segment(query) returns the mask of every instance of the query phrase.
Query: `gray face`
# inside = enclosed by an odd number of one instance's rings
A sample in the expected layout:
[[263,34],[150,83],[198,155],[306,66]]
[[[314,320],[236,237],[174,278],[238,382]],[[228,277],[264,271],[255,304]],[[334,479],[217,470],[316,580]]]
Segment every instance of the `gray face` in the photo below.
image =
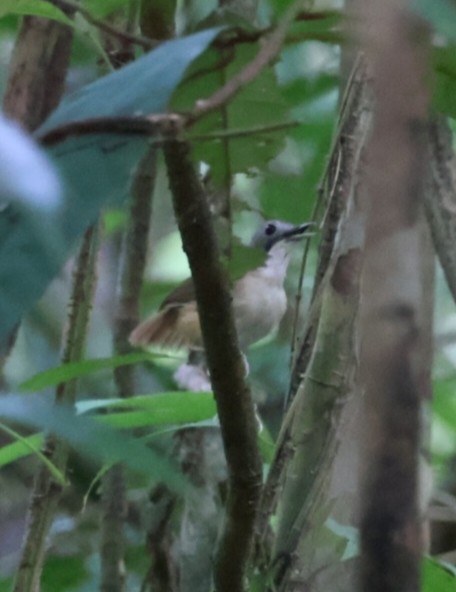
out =
[[268,251],[276,244],[281,241],[289,241],[298,239],[310,235],[309,230],[313,225],[311,222],[295,225],[286,222],[275,220],[271,220],[263,223],[255,234],[252,240],[252,246],[263,248]]

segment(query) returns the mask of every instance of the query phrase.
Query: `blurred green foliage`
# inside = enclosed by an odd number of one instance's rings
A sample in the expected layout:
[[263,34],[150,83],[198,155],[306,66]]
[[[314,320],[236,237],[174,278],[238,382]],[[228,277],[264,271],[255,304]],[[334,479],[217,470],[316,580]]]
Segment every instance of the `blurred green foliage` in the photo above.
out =
[[[115,267],[120,234],[126,223],[125,200],[134,169],[147,143],[130,137],[94,137],[65,141],[50,151],[69,188],[65,210],[56,221],[41,213],[29,223],[0,206],[0,267],[5,259],[17,269],[15,295],[12,299],[15,308],[2,312],[1,330],[4,334],[28,311],[15,352],[8,362],[6,376],[14,388],[40,368],[27,386],[36,390],[50,387],[63,380],[80,377],[80,411],[92,406],[101,410],[114,395],[109,371],[118,366],[119,360],[110,357]],[[226,187],[234,174],[231,188],[235,230],[248,240],[260,216],[299,222],[311,216],[337,118],[340,44],[346,41],[338,6],[329,7],[315,2],[315,10],[322,8],[321,18],[295,22],[278,61],[241,92],[227,107],[204,118],[192,130],[195,158],[210,166],[215,185]],[[75,21],[75,41],[67,85],[78,94],[69,95],[41,131],[79,119],[164,111],[168,106],[185,111],[214,92],[252,59],[262,43],[252,42],[206,49],[217,32],[203,32],[194,37],[175,40],[118,72],[101,78],[100,53],[95,47],[104,38],[80,16]],[[69,274],[66,267],[56,281],[49,283],[72,253],[82,230],[103,210],[106,240],[99,257],[99,283],[87,349],[87,360],[78,365],[57,368],[59,336],[68,292]],[[166,478],[170,470],[159,451],[147,456],[148,449],[136,439],[125,440],[112,427],[98,433],[99,420],[87,423],[80,416],[75,427],[73,416],[55,414],[49,406],[38,407],[34,396],[25,394],[32,403],[4,416],[40,430],[54,428],[67,437],[74,448],[84,449],[88,456],[100,462],[99,450],[109,441],[113,447],[105,462],[116,460],[129,449],[133,466],[155,464],[159,478]],[[165,295],[187,273],[172,215],[166,177],[160,162],[154,201],[153,226],[149,252],[149,263],[141,303],[144,314],[156,309]],[[105,421],[123,429],[139,425],[146,429],[144,439],[157,433],[149,427],[173,429],[175,425],[205,422],[215,413],[211,395],[173,393],[111,404],[117,411]],[[289,314],[277,337],[249,351],[252,384],[262,417],[274,435],[279,430],[285,394],[288,390],[291,323]],[[432,51],[435,110],[456,117],[456,92],[455,9],[452,0],[415,0],[416,9],[430,21],[440,35]],[[54,547],[44,575],[43,592],[58,590],[81,592],[93,590],[99,571],[93,548],[85,548],[86,539],[93,542],[97,527],[85,516],[71,521],[67,527],[79,542],[62,550]],[[433,455],[442,482],[447,475],[446,468],[456,449],[455,358],[448,345],[437,348],[435,385]],[[19,21],[17,14],[44,14],[62,19],[56,8],[41,0],[2,1],[0,11],[0,63],[7,63]],[[130,362],[147,361],[140,376],[140,392],[159,393],[172,388],[171,372],[178,361],[135,353]],[[193,30],[221,16],[212,14],[217,2],[180,1],[175,19],[177,32]],[[84,5],[96,18],[107,18],[121,28],[126,0],[85,0]],[[454,577],[437,564],[425,562],[424,583],[425,592],[444,592],[454,588]],[[235,241],[229,269],[234,278],[260,263],[260,253],[249,253]],[[455,322],[454,307],[439,275],[438,331]],[[261,0],[259,24],[264,27],[276,22],[291,0]],[[22,441],[6,442],[0,450],[0,464],[8,464],[29,454],[29,448]],[[136,565],[139,573],[144,573],[144,548],[132,526],[129,566]],[[43,241],[56,239],[56,227],[65,234],[55,260],[43,272],[39,262],[47,261]],[[271,458],[273,443],[266,430],[260,437],[266,465]],[[296,290],[298,247],[289,280],[291,303]],[[170,20],[169,12],[147,32],[157,37]],[[312,284],[312,265],[304,276],[305,298]],[[39,447],[41,434],[28,436],[29,445]],[[29,265],[33,257],[30,273],[24,273],[20,257]],[[141,486],[145,492],[151,483],[144,477]],[[12,235],[17,237],[6,250],[2,250]],[[37,298],[47,286],[47,294],[38,302]],[[255,31],[253,22],[245,30]],[[316,257],[313,241],[311,259]],[[75,468],[74,483],[80,478]]]

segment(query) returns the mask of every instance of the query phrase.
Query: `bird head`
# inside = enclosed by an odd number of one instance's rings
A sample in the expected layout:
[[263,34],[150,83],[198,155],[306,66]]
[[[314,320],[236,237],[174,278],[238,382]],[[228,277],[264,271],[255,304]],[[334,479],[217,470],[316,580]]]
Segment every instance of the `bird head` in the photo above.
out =
[[254,235],[252,240],[251,245],[255,247],[262,248],[267,252],[275,245],[281,241],[288,242],[298,240],[302,238],[312,236],[313,232],[311,230],[314,225],[314,222],[308,222],[297,225],[277,220],[271,220],[263,223]]

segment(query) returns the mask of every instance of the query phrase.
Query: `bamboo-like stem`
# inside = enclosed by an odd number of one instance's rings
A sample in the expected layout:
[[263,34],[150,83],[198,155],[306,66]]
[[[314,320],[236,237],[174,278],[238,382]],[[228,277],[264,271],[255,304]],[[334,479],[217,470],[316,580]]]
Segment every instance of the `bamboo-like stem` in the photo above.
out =
[[[44,562],[46,538],[61,494],[61,486],[57,484],[47,468],[42,465],[36,478],[30,504],[25,536],[14,586],[14,592],[37,592]],[[61,363],[78,362],[82,357],[90,314],[95,280],[95,263],[97,248],[97,228],[93,226],[86,231],[75,266],[67,323],[62,350]],[[46,439],[43,452],[61,472],[65,472],[68,454],[68,445],[50,434]],[[73,380],[58,385],[55,396],[56,403],[60,404],[73,405],[76,395],[77,381]]]
[[427,181],[429,96],[427,85],[429,74],[428,39],[423,25],[403,1],[389,0],[380,3],[370,0],[357,6],[365,11],[364,28],[371,33],[364,39],[367,57],[371,63],[375,104],[374,119],[367,154],[369,164],[362,179],[362,190],[367,210],[365,252],[363,265],[359,333],[360,343],[359,382],[364,391],[364,434],[360,468],[360,590],[366,592],[407,590],[411,592],[420,590],[421,555],[423,551],[422,523],[419,508],[419,461],[422,439],[422,402],[429,394],[428,365],[430,361],[427,327],[423,312],[428,311],[429,287],[424,283],[422,261],[429,256],[424,249],[421,221]]
[[245,369],[237,338],[232,311],[228,282],[220,263],[218,246],[206,197],[191,160],[189,147],[186,143],[175,140],[167,143],[164,150],[177,221],[181,233],[184,249],[188,257],[194,283],[207,360],[216,400],[228,470],[229,488],[225,524],[216,558],[214,579],[217,592],[242,592],[252,540],[256,508],[261,488],[261,460],[256,440],[257,427],[251,394],[245,380]]
[[430,190],[425,193],[425,207],[426,215],[431,231],[433,242],[449,288],[456,303],[456,259],[454,246],[456,242],[456,157],[453,147],[453,136],[448,121],[442,117],[434,119],[429,126],[429,140],[431,172]]
[[[65,78],[68,66],[73,36],[73,31],[71,27],[62,23],[38,17],[28,16],[23,19],[13,53],[3,104],[3,109],[6,115],[19,121],[24,128],[32,131],[41,124],[48,115],[57,105],[63,93]],[[67,14],[71,16],[75,10],[66,10]]]
[[[118,291],[114,327],[114,354],[126,354],[133,350],[127,339],[139,320],[139,298],[144,272],[151,213],[152,194],[155,181],[156,152],[152,147],[140,163],[132,186],[129,219],[128,226],[123,239],[118,284]],[[101,561],[102,570],[101,579],[101,592],[119,592],[124,589],[125,581],[124,552],[124,526],[126,507],[126,491],[124,471],[122,465],[115,465],[104,476],[102,482]],[[134,374],[135,370],[133,366],[122,366],[113,371],[118,397],[128,397],[134,394]]]
[[[305,519],[309,500],[320,473],[334,459],[335,447],[331,444],[348,390],[348,371],[350,366],[354,315],[357,309],[356,258],[354,253],[362,247],[362,237],[354,208],[358,174],[369,124],[370,104],[366,69],[360,62],[355,69],[347,93],[347,107],[343,111],[325,177],[322,185],[328,212],[324,229],[318,269],[325,272],[317,279],[319,287],[315,292],[304,332],[304,340],[295,365],[292,386],[294,399],[286,415],[276,446],[276,453],[263,491],[256,529],[256,562],[261,569],[269,570],[271,562],[273,538],[269,523],[279,498],[289,500],[282,505],[278,534],[274,546],[276,555],[293,557]],[[292,570],[292,561],[279,578],[284,583]],[[309,433],[303,436],[304,425],[309,425]],[[339,241],[335,245],[334,238],[338,229]],[[348,204],[352,204],[351,213],[347,214]],[[310,428],[313,422],[316,429]]]

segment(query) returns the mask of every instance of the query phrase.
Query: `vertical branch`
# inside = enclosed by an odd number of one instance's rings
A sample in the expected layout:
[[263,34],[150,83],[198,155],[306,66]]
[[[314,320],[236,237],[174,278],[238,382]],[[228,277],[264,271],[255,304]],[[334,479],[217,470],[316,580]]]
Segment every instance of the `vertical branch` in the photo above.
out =
[[294,396],[307,368],[314,345],[321,305],[321,285],[330,265],[334,252],[335,239],[352,190],[354,174],[359,163],[361,151],[364,147],[365,129],[368,125],[364,120],[364,112],[369,109],[370,95],[368,88],[366,66],[360,57],[355,63],[342,99],[338,125],[328,163],[322,182],[321,190],[326,207],[318,260],[310,308],[301,345],[292,370],[290,397]]
[[[24,17],[15,45],[3,100],[3,110],[6,115],[18,121],[26,129],[32,131],[41,124],[58,103],[63,93],[65,78],[69,62],[73,33],[71,28],[58,22],[36,17]],[[0,344],[0,386],[2,382],[3,367],[16,341],[17,326],[8,338],[5,344]]]
[[456,243],[456,156],[453,149],[453,136],[449,125],[444,117],[434,119],[429,126],[429,138],[431,173],[430,189],[425,193],[425,210],[435,248],[437,254],[454,301],[456,302],[456,255],[454,247]]
[[[38,590],[44,560],[46,539],[61,493],[61,487],[56,482],[45,466],[41,467],[35,481],[30,504],[24,542],[14,587],[14,592],[34,592]],[[75,266],[66,330],[62,350],[61,363],[78,362],[82,356],[90,313],[95,279],[95,260],[97,248],[97,228],[91,227],[86,231]],[[49,434],[45,442],[44,453],[61,471],[65,472],[68,454],[68,445]],[[55,397],[56,402],[60,404],[73,405],[76,393],[77,381],[73,380],[57,386]]]
[[188,145],[178,140],[170,140],[165,145],[165,154],[176,217],[192,273],[206,354],[216,400],[228,470],[229,487],[225,523],[215,563],[215,585],[217,592],[241,592],[244,588],[244,581],[248,559],[251,547],[256,509],[261,487],[261,460],[257,445],[257,428],[251,395],[245,380],[245,369],[238,343],[231,306],[228,282],[219,262],[219,250],[213,228],[207,200],[193,166]]
[[[151,148],[140,163],[132,188],[129,221],[123,242],[119,272],[118,293],[114,325],[114,354],[125,354],[132,350],[128,340],[129,335],[139,320],[139,299],[144,271],[151,212],[152,193],[155,180],[156,152]],[[126,509],[126,491],[124,471],[122,465],[115,465],[104,475],[102,483],[102,504],[103,510],[101,528],[101,591],[106,592],[123,591],[125,582],[124,553],[124,524]],[[134,367],[129,365],[116,368],[114,375],[118,397],[130,397],[134,392]]]
[[419,591],[422,540],[418,507],[418,463],[421,439],[421,403],[429,384],[422,380],[424,363],[429,363],[423,320],[424,286],[420,259],[424,256],[420,220],[426,181],[428,94],[426,86],[427,68],[426,35],[421,24],[405,10],[403,2],[389,0],[379,3],[370,1],[367,5],[365,26],[371,36],[366,41],[367,56],[371,59],[374,84],[375,104],[374,124],[368,152],[369,167],[366,172],[363,189],[367,205],[367,219],[360,322],[360,381],[365,390],[365,432],[361,478],[361,589],[367,591]]
[[66,73],[68,67],[73,36],[73,31],[71,27],[55,21],[33,16],[28,16],[23,19],[14,50],[3,103],[4,112],[10,117],[17,120],[28,130],[33,130],[40,125],[43,121],[57,105],[63,93]]
[[[277,443],[275,457],[263,491],[256,529],[256,559],[261,569],[267,569],[274,565],[276,572],[276,585],[285,588],[292,574],[305,578],[311,561],[308,552],[299,557],[296,548],[311,532],[317,532],[327,515],[321,509],[327,502],[327,488],[321,496],[321,484],[330,478],[339,442],[343,437],[339,424],[351,391],[354,360],[353,340],[355,315],[358,309],[359,269],[360,252],[363,242],[362,228],[358,200],[359,169],[362,165],[371,116],[370,90],[365,65],[360,62],[354,71],[347,89],[346,108],[342,110],[340,123],[323,186],[326,200],[331,206],[332,215],[326,217],[325,235],[333,237],[321,246],[319,269],[324,269],[306,326],[305,340],[299,354],[293,382],[295,398],[287,412]],[[278,521],[274,536],[268,523],[280,498]],[[313,529],[305,528],[312,521]]]

